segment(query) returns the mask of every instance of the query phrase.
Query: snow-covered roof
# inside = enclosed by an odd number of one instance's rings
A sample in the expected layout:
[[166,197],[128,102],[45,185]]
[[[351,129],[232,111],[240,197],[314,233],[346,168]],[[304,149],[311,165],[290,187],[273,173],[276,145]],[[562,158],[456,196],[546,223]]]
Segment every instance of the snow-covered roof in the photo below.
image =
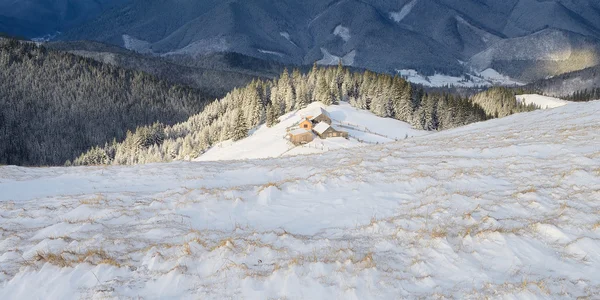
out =
[[314,120],[315,119],[321,115],[329,116],[328,112],[323,109],[324,108],[319,108],[319,112],[312,117],[311,116],[310,120]]
[[330,125],[324,122],[320,122],[320,123],[316,125],[313,129],[313,130],[319,134],[323,134],[325,131],[331,127]]
[[290,131],[289,130],[289,134],[294,135],[298,135],[306,133],[310,133],[311,132],[307,130],[302,128],[298,128],[294,129]]

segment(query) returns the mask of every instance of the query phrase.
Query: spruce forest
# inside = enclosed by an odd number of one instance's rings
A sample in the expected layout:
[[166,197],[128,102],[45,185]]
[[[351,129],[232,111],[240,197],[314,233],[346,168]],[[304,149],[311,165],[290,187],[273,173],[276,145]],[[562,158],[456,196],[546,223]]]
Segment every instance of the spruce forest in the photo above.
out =
[[130,71],[64,52],[50,50],[32,43],[0,39],[0,164],[7,164],[31,166],[60,165],[96,145],[104,145],[107,141],[124,140],[127,130],[135,130],[138,126],[151,124],[157,121],[167,125],[181,122],[201,110],[212,98],[200,90],[175,85],[159,80],[142,72]]

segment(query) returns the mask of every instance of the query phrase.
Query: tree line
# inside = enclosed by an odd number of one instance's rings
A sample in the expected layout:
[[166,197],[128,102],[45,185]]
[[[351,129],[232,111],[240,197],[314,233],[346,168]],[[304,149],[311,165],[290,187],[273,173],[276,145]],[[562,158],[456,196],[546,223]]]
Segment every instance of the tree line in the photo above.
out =
[[570,96],[564,98],[567,100],[577,102],[585,102],[593,100],[600,100],[600,88],[592,88],[590,89],[586,89],[572,93]]

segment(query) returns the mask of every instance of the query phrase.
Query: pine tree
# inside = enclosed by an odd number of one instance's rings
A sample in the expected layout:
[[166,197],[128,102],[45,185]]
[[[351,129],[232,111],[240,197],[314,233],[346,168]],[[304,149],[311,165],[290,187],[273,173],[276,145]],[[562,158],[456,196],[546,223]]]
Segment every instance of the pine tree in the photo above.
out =
[[394,81],[391,89],[391,93],[394,115],[396,119],[408,122],[410,121],[414,110],[413,103],[410,95],[412,94],[411,90],[411,86],[402,79],[396,77]]
[[330,88],[327,83],[325,76],[321,75],[323,76],[319,76],[316,90],[315,95],[316,93],[316,100],[321,102],[326,105],[332,105],[333,103],[332,94],[331,96]]
[[252,87],[248,89],[248,93],[247,96],[249,100],[249,105],[248,109],[247,122],[249,128],[253,128],[257,126],[263,122],[264,115],[264,111],[257,89]]
[[266,111],[266,123],[267,127],[272,127],[274,124],[274,112],[273,107],[270,102],[267,106]]
[[346,69],[344,73],[344,74],[341,85],[341,100],[344,101],[348,101],[350,97],[351,97],[355,96],[352,90],[353,86],[352,78],[349,71]]
[[242,111],[243,110],[239,109],[238,110],[235,120],[235,124],[233,124],[233,140],[236,141],[240,140],[247,137],[248,135],[248,127]]
[[436,95],[428,95],[430,96],[426,97],[426,102],[424,103],[425,115],[425,122],[424,129],[429,130],[437,130],[439,125],[437,111],[437,102]]
[[341,100],[341,94],[338,83],[334,80],[332,80],[330,86],[330,92],[331,96],[332,104],[338,105]]
[[310,102],[308,90],[307,83],[303,81],[302,81],[300,82],[299,82],[297,87],[296,98],[297,108],[301,109],[306,107]]

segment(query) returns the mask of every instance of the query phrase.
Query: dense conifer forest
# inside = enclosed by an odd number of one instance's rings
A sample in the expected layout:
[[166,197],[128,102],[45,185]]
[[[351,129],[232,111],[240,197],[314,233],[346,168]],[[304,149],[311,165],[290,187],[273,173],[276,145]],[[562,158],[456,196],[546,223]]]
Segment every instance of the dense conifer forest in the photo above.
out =
[[527,105],[517,102],[515,98],[516,94],[514,89],[502,87],[494,87],[477,94],[472,97],[472,101],[482,107],[488,116],[499,118],[517,113],[531,111],[532,111],[540,108],[534,104],[529,104]]
[[315,65],[309,73],[303,74],[296,69],[290,74],[286,69],[278,79],[268,81],[256,80],[244,88],[234,90],[225,97],[206,106],[203,112],[193,116],[187,121],[171,126],[158,123],[128,132],[125,140],[120,143],[108,143],[103,146],[95,147],[77,158],[73,163],[77,165],[118,164],[132,164],[190,159],[196,158],[213,145],[219,142],[231,139],[237,140],[247,137],[249,130],[263,124],[273,126],[283,114],[302,108],[315,101],[330,105],[345,101],[357,108],[369,110],[378,116],[393,118],[408,122],[417,128],[428,130],[443,130],[485,120],[489,117],[481,107],[468,99],[447,94],[428,94],[415,88],[402,78],[368,71],[360,72],[353,72],[341,66],[320,68]]
[[143,125],[150,125],[157,121],[167,125],[184,121],[190,116],[201,111],[211,99],[202,91],[170,84],[140,72],[130,71],[63,52],[50,50],[29,42],[21,42],[11,39],[0,39],[0,164],[31,165],[59,165],[96,145],[104,145],[107,141],[124,140],[127,131]]
[[127,70],[57,50],[50,50],[32,43],[13,40],[1,40],[0,46],[0,164],[9,164],[35,166],[46,165],[63,165],[133,164],[193,159],[215,144],[229,139],[238,140],[246,137],[251,129],[263,124],[273,126],[283,114],[302,108],[315,101],[330,105],[345,101],[357,108],[368,110],[381,117],[393,118],[410,123],[416,128],[433,131],[444,130],[488,119],[536,109],[534,106],[523,106],[516,102],[513,89],[493,88],[469,98],[447,93],[426,92],[400,77],[366,71],[353,71],[340,65],[336,67],[319,67],[315,65],[307,72],[285,70],[277,79],[269,80],[256,79],[244,88],[236,88],[221,99],[215,101],[204,91],[171,84],[141,72]]

